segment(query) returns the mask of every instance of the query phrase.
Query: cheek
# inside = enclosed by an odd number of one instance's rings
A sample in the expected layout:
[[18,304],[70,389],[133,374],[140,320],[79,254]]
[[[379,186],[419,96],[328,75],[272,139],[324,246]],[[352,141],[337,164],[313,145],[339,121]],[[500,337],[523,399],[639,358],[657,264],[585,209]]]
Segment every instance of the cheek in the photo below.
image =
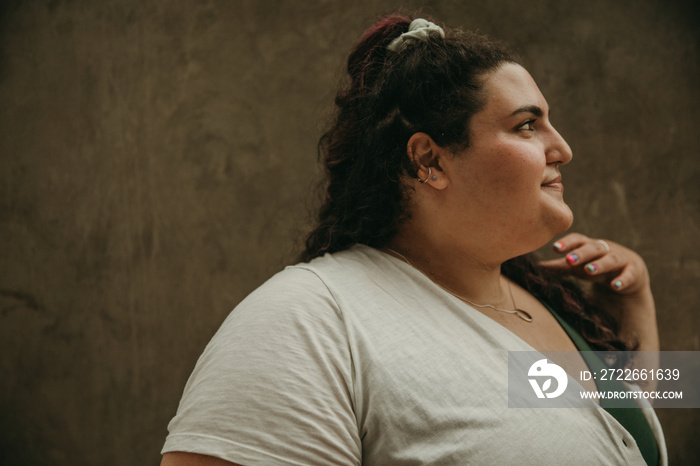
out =
[[509,191],[539,191],[546,164],[546,160],[542,152],[536,151],[533,147],[520,144],[501,144],[491,158],[487,173],[491,173],[494,184],[500,188]]
[[546,164],[544,153],[531,144],[518,141],[501,140],[497,141],[490,140],[490,144],[483,144],[472,148],[470,153],[458,162],[457,171],[463,174],[458,187],[461,199],[472,207],[479,206],[514,215],[523,209],[523,203],[528,204],[541,194],[540,189]]

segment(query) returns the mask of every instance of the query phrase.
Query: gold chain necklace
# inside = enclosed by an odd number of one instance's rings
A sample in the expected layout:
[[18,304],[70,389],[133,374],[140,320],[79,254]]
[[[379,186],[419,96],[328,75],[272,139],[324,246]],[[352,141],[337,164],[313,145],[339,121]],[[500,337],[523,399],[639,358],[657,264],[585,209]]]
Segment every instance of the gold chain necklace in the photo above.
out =
[[507,280],[507,284],[510,296],[511,299],[515,308],[514,310],[503,309],[490,304],[478,304],[460,295],[437,282],[421,270],[413,265],[405,256],[389,248],[384,249],[402,260],[412,267],[419,271],[439,287],[454,297],[475,307],[482,308],[489,308],[501,312],[515,315],[527,322],[532,322],[534,319],[528,312],[518,308],[513,295],[510,281]]

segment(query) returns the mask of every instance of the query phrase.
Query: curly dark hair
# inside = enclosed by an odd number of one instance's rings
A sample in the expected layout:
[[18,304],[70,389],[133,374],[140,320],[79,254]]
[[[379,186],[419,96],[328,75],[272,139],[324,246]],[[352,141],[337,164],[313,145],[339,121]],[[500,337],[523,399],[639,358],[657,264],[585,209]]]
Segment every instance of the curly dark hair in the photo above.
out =
[[[320,138],[318,149],[326,170],[327,188],[325,200],[320,210],[318,224],[307,238],[300,260],[307,261],[324,254],[345,250],[358,243],[377,248],[385,247],[397,233],[401,223],[409,218],[407,206],[411,193],[404,179],[416,176],[416,170],[406,153],[408,139],[417,132],[425,132],[440,146],[455,151],[469,147],[469,121],[486,103],[482,88],[485,74],[506,63],[519,63],[520,59],[504,45],[472,32],[444,28],[445,35],[431,34],[424,40],[407,42],[393,52],[386,47],[408,29],[412,18],[393,14],[382,19],[366,31],[349,56],[346,68],[351,81],[339,91],[335,100],[336,116],[331,128]],[[503,273],[539,298],[560,309],[561,316],[574,325],[594,348],[602,350],[625,350],[628,346],[617,338],[618,324],[601,312],[591,312],[578,288],[549,275],[529,257],[523,256],[504,263]]]

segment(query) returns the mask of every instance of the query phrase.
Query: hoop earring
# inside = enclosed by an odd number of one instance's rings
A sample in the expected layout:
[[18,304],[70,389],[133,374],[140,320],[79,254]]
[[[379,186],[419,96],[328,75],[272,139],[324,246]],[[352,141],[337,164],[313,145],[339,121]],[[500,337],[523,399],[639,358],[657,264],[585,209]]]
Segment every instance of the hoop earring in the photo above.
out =
[[419,177],[417,178],[420,183],[426,183],[430,179],[432,172],[431,166],[430,168],[429,166],[429,171],[428,175],[425,180],[421,180]]

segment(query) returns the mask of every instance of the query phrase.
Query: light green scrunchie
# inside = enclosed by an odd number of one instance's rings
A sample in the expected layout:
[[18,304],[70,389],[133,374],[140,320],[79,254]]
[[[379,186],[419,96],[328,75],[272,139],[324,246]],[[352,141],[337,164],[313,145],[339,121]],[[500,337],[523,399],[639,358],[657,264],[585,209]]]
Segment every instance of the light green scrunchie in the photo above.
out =
[[391,42],[386,48],[391,51],[396,51],[401,47],[404,42],[414,40],[426,40],[431,33],[436,33],[443,37],[445,36],[444,31],[441,27],[431,22],[421,18],[413,20],[409,26],[408,32],[402,34]]

